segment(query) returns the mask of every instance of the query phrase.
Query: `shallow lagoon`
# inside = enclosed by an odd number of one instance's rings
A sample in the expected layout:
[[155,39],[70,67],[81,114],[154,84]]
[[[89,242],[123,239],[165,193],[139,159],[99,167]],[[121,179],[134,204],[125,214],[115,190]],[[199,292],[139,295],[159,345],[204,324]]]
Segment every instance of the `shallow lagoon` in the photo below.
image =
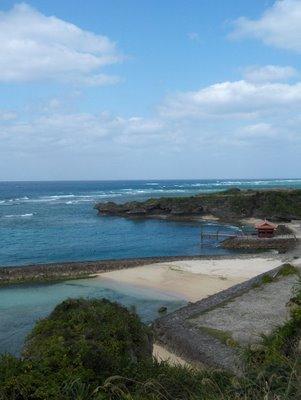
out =
[[104,297],[112,301],[116,301],[124,305],[129,308],[135,307],[136,311],[145,323],[149,323],[159,316],[158,312],[158,308],[162,306],[166,306],[168,311],[172,311],[186,304],[184,300],[162,293],[115,283],[92,278],[87,279],[62,282],[53,284],[24,285],[2,288],[0,290],[0,353],[10,352],[17,355],[20,354],[25,337],[31,330],[37,320],[46,316],[51,312],[55,305],[67,298],[77,297],[98,298]]

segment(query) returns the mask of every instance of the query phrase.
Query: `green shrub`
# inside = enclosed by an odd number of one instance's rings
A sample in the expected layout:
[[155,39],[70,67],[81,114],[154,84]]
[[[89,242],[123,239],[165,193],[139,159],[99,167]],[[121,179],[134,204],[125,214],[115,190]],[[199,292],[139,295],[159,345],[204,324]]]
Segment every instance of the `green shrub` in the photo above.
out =
[[25,359],[37,361],[46,368],[54,369],[65,368],[83,368],[92,377],[96,374],[106,377],[113,373],[122,373],[124,369],[142,360],[152,357],[152,344],[150,330],[142,324],[136,314],[130,312],[125,308],[116,303],[112,303],[107,300],[89,300],[79,299],[65,301],[56,307],[49,317],[38,322],[27,339],[23,355]]
[[287,276],[291,275],[298,274],[298,271],[296,267],[289,263],[286,263],[282,265],[281,268],[278,273],[277,276]]
[[264,385],[268,385],[269,390],[274,397],[266,397],[269,399],[294,399],[301,398],[301,354],[298,345],[301,339],[301,281],[299,281],[296,291],[296,296],[292,299],[296,305],[291,311],[291,317],[284,325],[279,327],[269,336],[262,335],[263,342],[259,350],[255,351],[249,349],[244,352],[247,365],[247,377],[249,381],[258,383],[260,389],[264,391]]
[[[23,360],[9,355],[0,356],[0,400],[186,400],[285,400],[293,400],[300,398],[300,354],[296,350],[301,334],[301,307],[297,306],[292,309],[291,319],[271,335],[264,338],[262,347],[257,351],[245,350],[246,367],[245,376],[238,378],[224,371],[208,369],[199,370],[180,366],[171,366],[164,362],[159,363],[151,358],[151,337],[149,329],[141,323],[135,314],[116,304],[105,300],[67,300],[55,308],[49,317],[37,323],[26,342]],[[297,287],[294,300],[298,306],[301,300],[301,288]]]
[[273,282],[273,277],[267,274],[268,275],[264,275],[261,280],[262,282],[262,284],[267,284]]
[[[36,399],[57,399],[63,388],[75,382],[89,384],[95,386],[113,374],[127,375],[134,374],[140,363],[152,362],[152,340],[150,330],[140,322],[139,317],[116,303],[112,303],[106,300],[87,300],[80,299],[65,301],[56,307],[49,317],[38,322],[26,341],[22,361],[9,356],[2,357],[0,364],[0,383],[2,398],[23,399],[31,398]],[[18,397],[13,397],[13,393],[18,393]]]

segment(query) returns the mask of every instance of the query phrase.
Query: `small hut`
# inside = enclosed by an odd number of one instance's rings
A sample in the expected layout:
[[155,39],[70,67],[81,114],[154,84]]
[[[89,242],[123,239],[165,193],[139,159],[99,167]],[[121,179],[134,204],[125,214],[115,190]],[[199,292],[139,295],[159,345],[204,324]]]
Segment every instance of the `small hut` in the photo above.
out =
[[256,231],[257,229],[257,234],[259,238],[270,238],[274,236],[275,231],[277,227],[278,226],[265,219],[264,221],[255,225]]

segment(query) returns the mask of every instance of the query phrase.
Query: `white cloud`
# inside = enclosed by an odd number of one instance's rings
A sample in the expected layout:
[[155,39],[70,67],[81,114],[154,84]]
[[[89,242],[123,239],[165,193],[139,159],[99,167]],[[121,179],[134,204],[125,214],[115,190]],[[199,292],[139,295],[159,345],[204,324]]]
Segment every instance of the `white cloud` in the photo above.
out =
[[274,111],[283,107],[288,107],[301,109],[301,82],[290,84],[265,82],[261,83],[248,82],[244,80],[218,83],[193,92],[178,93],[167,98],[165,103],[161,107],[160,111],[163,116],[177,119],[190,117],[202,119],[215,118],[251,118],[270,111]]
[[235,21],[235,29],[230,37],[237,38],[249,37],[261,40],[268,45],[297,52],[301,52],[301,0],[276,0],[272,7],[268,8],[259,19],[254,20],[243,17],[240,18]]
[[44,152],[67,149],[79,152],[83,152],[87,151],[98,152],[102,147],[104,143],[109,144],[112,151],[115,151],[113,147],[119,144],[125,144],[133,147],[148,143],[149,141],[164,140],[164,136],[163,129],[164,123],[158,120],[146,119],[139,117],[124,118],[118,116],[114,116],[106,112],[97,114],[87,113],[69,113],[48,109],[43,114],[34,116],[28,122],[17,118],[14,122],[7,119],[0,120],[0,152],[6,153],[10,151],[14,152],[18,149],[22,149],[23,152],[35,152],[38,150]]
[[75,25],[62,20],[53,16],[46,16],[26,4],[23,3],[15,6],[9,11],[0,13],[0,82],[24,82],[42,80],[54,80],[62,82],[71,82],[88,85],[100,85],[116,83],[117,78],[100,72],[102,67],[121,61],[122,57],[117,51],[115,43],[106,37],[83,30]]
[[252,125],[247,125],[240,129],[238,135],[245,138],[259,138],[257,137],[264,138],[271,138],[276,136],[278,132],[276,128],[271,125],[271,124],[263,122],[258,122],[260,123],[250,124]]
[[247,81],[256,82],[269,82],[274,81],[287,80],[296,76],[297,76],[297,71],[293,67],[289,66],[266,65],[262,67],[254,66],[246,68],[244,72],[244,77]]
[[12,111],[1,111],[0,109],[0,121],[8,121],[15,120],[17,117],[17,113],[16,113]]
[[176,93],[169,96],[151,117],[143,117],[135,115],[126,118],[106,112],[92,113],[71,112],[70,109],[61,107],[62,99],[56,98],[51,99],[40,109],[32,112],[27,120],[11,112],[11,117],[0,118],[0,155],[11,154],[20,151],[24,154],[49,154],[59,152],[85,155],[105,153],[108,157],[117,153],[129,156],[135,151],[146,153],[161,153],[167,155],[173,152],[193,152],[200,151],[211,152],[218,148],[223,150],[232,148],[239,151],[253,147],[262,149],[266,146],[283,150],[289,146],[295,151],[301,144],[300,118],[301,112],[301,82],[290,83],[268,82],[252,82],[242,80],[217,83],[200,89],[196,91]]

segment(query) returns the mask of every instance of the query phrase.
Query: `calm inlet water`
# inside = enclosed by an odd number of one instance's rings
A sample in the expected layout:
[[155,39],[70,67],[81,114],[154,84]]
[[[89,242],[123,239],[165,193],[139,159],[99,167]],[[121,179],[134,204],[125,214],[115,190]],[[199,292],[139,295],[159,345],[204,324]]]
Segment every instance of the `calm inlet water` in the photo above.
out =
[[[80,182],[0,182],[0,265],[9,266],[48,262],[173,255],[216,254],[225,254],[226,251],[218,247],[218,243],[211,242],[209,246],[200,246],[200,223],[194,223],[151,220],[130,220],[121,218],[99,217],[93,207],[96,202],[113,200],[119,202],[134,200],[143,200],[150,197],[171,196],[185,196],[202,192],[210,192],[233,187],[247,188],[286,187],[301,188],[301,180],[249,180],[231,181],[204,180],[200,181],[148,181]],[[157,308],[165,303],[171,311],[185,303],[181,300],[151,292],[139,291],[135,288],[111,286],[95,279],[48,285],[39,285],[4,288],[0,289],[0,352],[8,351],[18,353],[25,336],[30,330],[36,320],[48,314],[57,303],[68,297],[104,297],[121,302],[127,306],[135,305],[142,319],[148,322],[157,317]],[[203,231],[216,231],[216,224],[203,223]],[[233,232],[238,228],[222,225],[223,232]]]
[[184,300],[145,289],[139,289],[124,285],[122,286],[115,283],[100,281],[96,279],[86,279],[53,284],[9,287],[0,289],[0,353],[9,352],[15,354],[20,354],[25,337],[30,331],[37,320],[47,315],[51,312],[55,305],[67,298],[83,297],[92,298],[106,298],[110,300],[119,302],[127,307],[135,307],[136,311],[144,322],[149,323],[158,316],[158,308],[162,306],[166,306],[170,312],[186,304]]

